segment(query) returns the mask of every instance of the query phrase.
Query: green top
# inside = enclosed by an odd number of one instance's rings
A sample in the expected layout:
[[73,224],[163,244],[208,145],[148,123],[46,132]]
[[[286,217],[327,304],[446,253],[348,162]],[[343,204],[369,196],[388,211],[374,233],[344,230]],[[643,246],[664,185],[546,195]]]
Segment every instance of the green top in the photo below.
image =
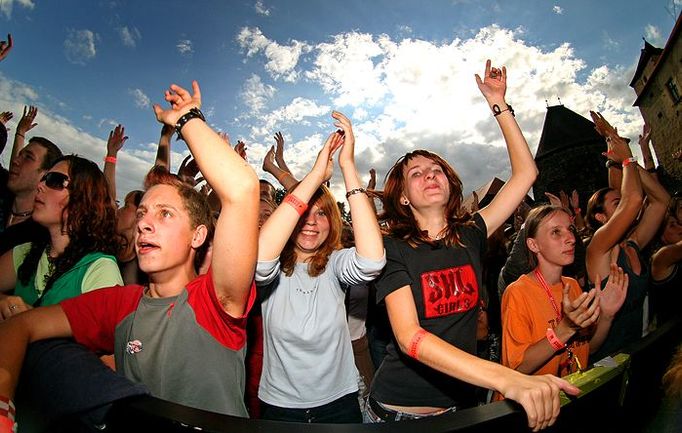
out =
[[[118,266],[115,257],[99,252],[93,252],[85,255],[70,269],[59,277],[54,283],[52,288],[45,294],[40,305],[44,306],[57,304],[65,299],[71,298],[95,289],[123,284]],[[50,265],[47,255],[44,251],[40,258],[36,271],[26,285],[17,279],[14,292],[15,296],[20,296],[28,305],[34,305],[43,294],[45,287],[45,275],[50,271]],[[16,273],[30,250],[32,243],[26,243],[13,248],[13,260]]]

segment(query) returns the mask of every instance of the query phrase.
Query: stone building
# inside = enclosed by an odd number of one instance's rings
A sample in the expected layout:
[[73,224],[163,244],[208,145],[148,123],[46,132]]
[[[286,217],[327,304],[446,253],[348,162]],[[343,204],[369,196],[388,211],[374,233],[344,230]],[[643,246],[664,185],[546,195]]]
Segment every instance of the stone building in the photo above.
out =
[[600,188],[608,186],[607,170],[604,165],[606,160],[601,154],[607,148],[604,139],[595,131],[593,122],[561,105],[548,107],[539,144],[535,156],[535,161],[539,171],[538,177],[533,187],[533,194],[536,202],[547,202],[544,193],[549,192],[559,196],[559,191],[563,190],[569,195],[574,188],[578,191],[580,197],[581,209],[585,210],[587,201],[593,192]]
[[669,190],[682,190],[682,163],[676,153],[682,151],[682,14],[680,14],[664,49],[657,48],[645,41],[635,73],[630,84],[637,96],[633,105],[638,107],[644,119],[651,127],[654,152],[662,170],[661,180]]

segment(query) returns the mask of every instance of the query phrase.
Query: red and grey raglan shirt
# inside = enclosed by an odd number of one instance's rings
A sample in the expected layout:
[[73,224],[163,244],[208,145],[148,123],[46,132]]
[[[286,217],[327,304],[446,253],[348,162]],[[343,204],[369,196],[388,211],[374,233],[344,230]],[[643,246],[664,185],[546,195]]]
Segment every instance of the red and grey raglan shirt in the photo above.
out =
[[235,318],[226,313],[218,301],[210,271],[190,282],[178,297],[154,298],[145,295],[143,286],[133,285],[100,289],[60,303],[69,321],[76,341],[99,353],[114,353],[117,371],[132,381],[145,384],[154,396],[184,405],[214,412],[244,417],[248,416],[243,397],[245,384],[246,317],[255,300],[255,285],[251,287],[245,316]]

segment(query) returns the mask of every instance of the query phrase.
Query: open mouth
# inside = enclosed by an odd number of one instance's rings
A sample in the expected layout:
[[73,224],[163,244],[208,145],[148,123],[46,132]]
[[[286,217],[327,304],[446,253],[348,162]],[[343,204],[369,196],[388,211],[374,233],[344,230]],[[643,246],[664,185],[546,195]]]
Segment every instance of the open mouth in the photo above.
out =
[[137,253],[140,254],[145,254],[155,250],[159,248],[159,246],[153,243],[147,241],[141,240],[139,240],[136,245],[137,245]]

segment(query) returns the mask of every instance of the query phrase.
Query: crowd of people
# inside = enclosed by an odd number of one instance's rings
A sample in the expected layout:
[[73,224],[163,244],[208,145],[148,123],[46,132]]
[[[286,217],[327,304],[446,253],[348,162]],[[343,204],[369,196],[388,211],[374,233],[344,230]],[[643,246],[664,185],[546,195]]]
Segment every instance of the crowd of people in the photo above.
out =
[[[464,208],[461,180],[449,162],[429,150],[415,150],[400,157],[386,175],[383,191],[376,188],[376,172],[372,169],[370,184],[363,187],[355,163],[355,139],[350,118],[332,111],[333,131],[323,144],[310,171],[298,179],[285,163],[284,137],[279,131],[261,166],[280,183],[281,189],[258,177],[246,159],[246,145],[240,141],[233,149],[226,135],[211,130],[201,112],[201,91],[196,81],[189,90],[173,84],[163,94],[168,107],[153,106],[161,130],[157,157],[140,190],[130,191],[116,209],[116,157],[127,139],[123,125],[117,126],[108,137],[103,167],[77,155],[65,155],[47,138],[28,135],[38,115],[37,107],[26,107],[14,131],[9,168],[0,173],[0,433],[12,432],[16,411],[13,400],[29,344],[51,338],[67,338],[63,349],[99,357],[94,363],[78,364],[83,382],[94,369],[114,369],[133,384],[143,384],[151,395],[188,406],[234,416],[301,422],[390,422],[434,416],[504,398],[520,403],[534,432],[554,424],[560,410],[560,392],[575,396],[580,391],[562,378],[618,351],[675,315],[682,275],[682,205],[661,186],[653,173],[636,163],[626,140],[599,113],[592,113],[596,129],[605,138],[609,187],[594,192],[583,215],[577,194],[548,194],[549,202],[529,210],[526,197],[538,174],[530,149],[506,100],[507,71],[487,61],[483,75],[474,79],[505,139],[512,175],[487,206]],[[336,165],[342,172],[351,218],[344,222],[337,201],[327,185]],[[176,132],[192,152],[175,174],[170,168],[170,146]],[[11,112],[0,113],[0,143],[4,149]],[[12,45],[11,36],[0,44],[0,61]],[[639,145],[649,147],[647,130]]]

